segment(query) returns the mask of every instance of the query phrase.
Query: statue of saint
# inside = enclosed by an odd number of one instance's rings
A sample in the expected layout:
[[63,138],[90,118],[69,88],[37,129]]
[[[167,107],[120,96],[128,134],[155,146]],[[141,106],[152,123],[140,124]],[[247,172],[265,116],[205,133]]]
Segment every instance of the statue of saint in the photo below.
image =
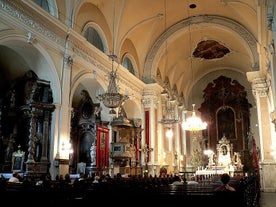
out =
[[91,148],[90,146],[90,151],[91,165],[94,166],[96,165],[96,147],[95,143],[92,143]]

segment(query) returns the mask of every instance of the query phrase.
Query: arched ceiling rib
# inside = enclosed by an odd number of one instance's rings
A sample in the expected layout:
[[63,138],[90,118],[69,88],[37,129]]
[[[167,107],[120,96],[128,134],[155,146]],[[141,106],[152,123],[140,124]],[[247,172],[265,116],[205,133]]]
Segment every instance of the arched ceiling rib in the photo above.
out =
[[[238,69],[244,73],[256,69],[258,65],[258,55],[256,45],[256,40],[253,35],[248,32],[243,26],[232,20],[224,18],[220,16],[197,16],[182,21],[174,25],[165,32],[155,43],[148,55],[145,64],[143,75],[143,80],[148,83],[155,82],[156,80],[156,72],[158,68],[162,77],[169,76],[170,82],[176,83],[179,91],[183,91],[184,96],[188,96],[190,87],[195,79],[195,77],[200,78],[209,71],[213,71],[215,67],[234,68]],[[191,55],[199,42],[204,40],[215,40],[229,49],[230,53],[221,58],[219,58],[208,60],[203,60],[199,58],[191,58]]]

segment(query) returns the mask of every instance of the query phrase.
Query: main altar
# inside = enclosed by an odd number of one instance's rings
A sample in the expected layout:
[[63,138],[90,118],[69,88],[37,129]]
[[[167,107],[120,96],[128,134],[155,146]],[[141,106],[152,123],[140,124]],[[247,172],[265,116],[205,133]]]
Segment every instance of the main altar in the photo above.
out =
[[198,176],[206,176],[208,177],[225,173],[227,173],[233,176],[235,171],[241,171],[243,166],[241,162],[240,156],[240,152],[233,152],[233,146],[228,139],[224,135],[218,143],[216,147],[216,153],[210,150],[206,150],[205,154],[208,156],[208,164],[205,168],[203,167],[198,167],[198,168],[195,173]]

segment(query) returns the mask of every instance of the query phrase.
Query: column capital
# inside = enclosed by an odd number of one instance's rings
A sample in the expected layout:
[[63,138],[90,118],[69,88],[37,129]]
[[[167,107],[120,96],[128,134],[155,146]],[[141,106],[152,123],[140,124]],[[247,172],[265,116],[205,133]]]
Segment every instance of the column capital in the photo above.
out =
[[157,106],[157,105],[159,102],[159,94],[161,93],[162,89],[162,87],[157,84],[148,84],[146,88],[144,89],[143,94],[142,103],[144,107],[146,107]]
[[254,79],[254,81],[252,83],[252,88],[253,94],[254,96],[259,95],[261,97],[266,97],[268,95],[269,89],[270,81],[264,78],[257,78],[259,79]]
[[156,105],[158,104],[158,100],[157,96],[151,95],[143,95],[142,102],[142,103],[145,108],[149,107],[148,108],[152,106],[152,105]]
[[261,71],[254,71],[252,72],[248,72],[247,74],[247,78],[250,83],[251,81],[252,87],[252,91],[254,96],[265,97],[268,95],[270,83],[270,80],[267,79],[264,74],[261,73]]

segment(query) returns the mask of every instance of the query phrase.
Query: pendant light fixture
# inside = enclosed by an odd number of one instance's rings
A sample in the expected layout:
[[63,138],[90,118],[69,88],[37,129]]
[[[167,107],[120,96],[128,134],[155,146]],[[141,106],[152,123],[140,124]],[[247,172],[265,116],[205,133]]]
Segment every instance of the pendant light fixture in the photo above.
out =
[[[171,90],[168,82],[163,85],[165,85],[164,88],[165,88],[161,93],[161,97],[164,104],[163,107],[163,118],[158,122],[166,126],[167,130],[167,136],[171,137],[173,136],[172,125],[180,122],[180,121],[177,110],[176,109],[176,105],[177,105],[175,97],[172,94],[170,90]],[[164,8],[165,12],[164,17],[164,31],[166,31],[167,27],[166,23],[167,19],[167,4],[166,0],[164,0]],[[167,69],[168,65],[168,57],[167,40],[165,40],[165,66]]]
[[117,57],[114,53],[115,51],[115,32],[114,28],[115,16],[115,2],[114,0],[113,20],[113,54],[109,55],[108,55],[112,62],[112,68],[110,73],[109,74],[109,83],[107,89],[105,93],[99,94],[95,97],[103,103],[106,107],[110,109],[109,114],[112,116],[116,116],[116,114],[117,114],[115,109],[122,105],[125,101],[129,98],[127,94],[124,94],[124,95],[119,92],[120,90],[118,83],[118,78],[117,71],[119,67],[119,63],[116,69],[114,69],[114,65],[116,61]]
[[[207,128],[207,124],[206,122],[202,122],[201,118],[196,116],[195,105],[193,102],[192,107],[192,115],[185,120],[184,120],[182,124],[182,128],[185,130],[195,132],[199,131],[204,130]],[[192,84],[194,81],[194,77],[193,67],[192,57],[193,59],[192,46],[192,40],[191,27],[191,23],[189,23],[189,33],[190,51],[190,65],[192,77]],[[196,7],[196,5],[195,4],[191,4],[189,7],[192,9]],[[190,17],[189,16],[189,11],[188,13],[188,18],[192,18]],[[193,99],[193,94],[191,96]],[[193,92],[193,89],[192,90]]]
[[201,117],[196,116],[196,113],[194,108],[195,106],[195,104],[191,105],[193,106],[192,115],[186,119],[187,120],[182,123],[182,125],[183,129],[188,131],[192,131],[194,132],[204,130],[207,128],[207,123],[205,122],[201,122],[203,121],[199,118]]
[[174,124],[179,123],[180,121],[178,114],[176,110],[176,100],[172,98],[171,97],[169,92],[165,91],[164,90],[161,94],[161,98],[162,96],[164,100],[165,98],[165,103],[163,111],[163,118],[158,122],[169,127]]

